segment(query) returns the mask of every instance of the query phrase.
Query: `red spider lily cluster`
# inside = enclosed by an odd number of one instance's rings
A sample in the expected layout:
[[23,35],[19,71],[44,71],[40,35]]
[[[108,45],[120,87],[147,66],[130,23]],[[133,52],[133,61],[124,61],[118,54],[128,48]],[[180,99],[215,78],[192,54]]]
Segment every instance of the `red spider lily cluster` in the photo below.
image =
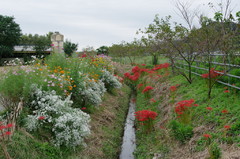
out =
[[3,125],[3,122],[0,122],[0,131],[1,133],[0,140],[2,136],[4,139],[4,136],[9,135],[11,135],[11,131],[6,131],[7,129],[13,127],[13,124],[9,123],[11,124]]
[[154,88],[150,86],[146,86],[143,90],[142,93],[144,93],[154,89]]
[[177,89],[177,87],[176,86],[172,86],[169,88],[171,92],[175,92]]
[[144,84],[141,83],[137,85],[137,89],[140,89]]
[[[165,68],[168,68],[170,64],[169,63],[165,63],[163,64],[157,65],[152,69],[141,68],[137,66],[133,67],[130,74],[129,72],[128,72],[124,74],[124,77],[133,81],[137,81],[140,77],[142,74],[143,73],[153,74],[157,72],[154,71]],[[145,66],[145,64],[142,64],[142,66]]]
[[185,100],[178,102],[176,107],[175,108],[175,112],[179,115],[183,114],[184,112],[185,111],[189,109],[190,107],[197,106],[197,105],[192,104],[195,102],[194,99],[189,99],[191,100]]
[[171,65],[169,63],[165,63],[163,64],[155,65],[155,67],[151,70],[154,71],[161,69],[166,68],[167,68]]
[[157,118],[157,113],[153,111],[147,110],[143,110],[135,112],[135,115],[138,121],[142,121],[155,120],[156,116]]
[[209,73],[203,74],[201,75],[203,79],[204,78],[210,78],[214,79],[221,75],[222,71],[213,70],[215,69],[213,68],[212,68]]
[[211,135],[209,134],[205,134],[202,136],[206,139],[212,138],[211,137]]

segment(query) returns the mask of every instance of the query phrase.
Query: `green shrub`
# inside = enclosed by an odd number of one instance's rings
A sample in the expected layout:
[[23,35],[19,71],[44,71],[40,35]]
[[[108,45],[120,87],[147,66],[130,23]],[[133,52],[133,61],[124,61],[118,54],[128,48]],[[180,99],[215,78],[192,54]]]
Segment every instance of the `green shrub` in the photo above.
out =
[[178,140],[182,143],[184,143],[192,137],[194,133],[193,132],[193,128],[192,126],[183,124],[175,120],[174,120],[170,122],[170,127],[173,134],[174,138]]
[[221,150],[218,146],[218,144],[214,142],[215,143],[212,143],[209,147],[209,152],[210,158],[208,159],[219,159],[221,156]]

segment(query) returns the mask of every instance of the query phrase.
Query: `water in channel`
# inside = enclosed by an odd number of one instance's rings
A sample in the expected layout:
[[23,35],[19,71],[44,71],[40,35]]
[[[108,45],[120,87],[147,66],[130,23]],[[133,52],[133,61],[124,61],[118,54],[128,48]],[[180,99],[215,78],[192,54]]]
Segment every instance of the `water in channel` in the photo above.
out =
[[135,103],[135,96],[133,95],[132,94],[131,99],[129,105],[129,109],[125,125],[124,132],[122,147],[120,155],[120,159],[134,159],[134,157],[133,153],[135,150],[136,146],[135,131],[134,124],[135,116],[134,116],[136,104]]

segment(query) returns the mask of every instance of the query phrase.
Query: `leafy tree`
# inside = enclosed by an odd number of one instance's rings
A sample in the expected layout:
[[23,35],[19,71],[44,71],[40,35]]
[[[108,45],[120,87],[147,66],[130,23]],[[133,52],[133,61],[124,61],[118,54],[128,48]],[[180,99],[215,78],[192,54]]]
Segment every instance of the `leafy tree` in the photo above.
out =
[[21,36],[21,39],[19,44],[21,45],[25,45],[26,48],[30,46],[33,46],[33,48],[36,52],[36,53],[40,54],[44,52],[46,50],[51,47],[51,35],[54,33],[50,32],[48,34],[44,35],[40,35],[36,34],[34,35],[30,34],[26,34]]
[[95,50],[97,50],[97,54],[103,54],[108,55],[109,51],[109,48],[106,46],[102,46],[97,49]]
[[78,44],[73,43],[70,41],[66,40],[64,43],[64,51],[67,55],[67,56],[71,57],[74,51],[75,52],[77,50],[78,46]]
[[14,17],[0,15],[0,58],[3,57],[7,57],[12,54],[13,50],[14,50],[14,46],[18,44],[20,39],[21,34],[21,30],[19,24],[18,24],[14,21]]

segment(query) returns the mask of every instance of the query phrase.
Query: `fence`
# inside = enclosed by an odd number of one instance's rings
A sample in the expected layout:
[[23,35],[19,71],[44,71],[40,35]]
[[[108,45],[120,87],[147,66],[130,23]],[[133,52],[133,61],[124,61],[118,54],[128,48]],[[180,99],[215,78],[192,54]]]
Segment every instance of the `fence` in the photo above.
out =
[[[213,65],[213,68],[217,68],[219,70],[224,71],[224,73],[220,72],[217,73],[224,75],[221,77],[223,78],[218,79],[217,82],[226,86],[240,90],[240,56],[239,54],[235,54],[234,56],[230,58],[223,54],[212,54],[213,61],[212,62],[208,62],[208,61],[203,59],[207,58],[203,56],[205,55],[199,55],[197,59],[195,60],[194,61],[192,67],[192,72],[194,75],[201,76],[201,74],[209,72],[208,71],[208,69],[209,63]],[[186,66],[188,66],[182,57],[175,57],[175,67],[183,70],[188,71],[188,69],[186,69]],[[222,60],[225,62],[218,62]],[[230,62],[233,61],[233,63]]]

